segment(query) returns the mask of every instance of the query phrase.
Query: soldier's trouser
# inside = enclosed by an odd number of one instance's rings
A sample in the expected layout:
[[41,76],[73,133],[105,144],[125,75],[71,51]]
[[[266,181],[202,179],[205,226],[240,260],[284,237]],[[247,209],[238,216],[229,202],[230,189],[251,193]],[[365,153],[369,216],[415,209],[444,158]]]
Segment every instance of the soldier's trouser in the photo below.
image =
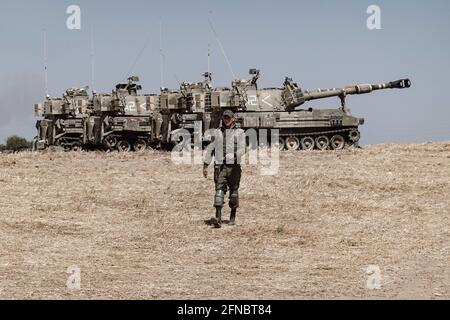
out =
[[240,184],[241,174],[241,165],[228,165],[215,165],[214,170],[214,179],[216,192],[215,194],[214,207],[223,207],[225,194],[227,193],[228,189],[230,190],[229,205],[231,209],[237,209],[239,206],[239,194],[238,192]]

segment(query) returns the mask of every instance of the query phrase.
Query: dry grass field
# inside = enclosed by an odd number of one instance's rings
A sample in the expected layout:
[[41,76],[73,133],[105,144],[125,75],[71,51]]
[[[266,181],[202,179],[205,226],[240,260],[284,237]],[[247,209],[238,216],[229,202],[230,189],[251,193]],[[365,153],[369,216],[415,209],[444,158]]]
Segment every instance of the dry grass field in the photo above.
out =
[[[212,229],[203,222],[212,216],[213,182],[202,177],[201,166],[176,166],[171,162],[170,154],[152,151],[142,154],[128,154],[92,152],[67,153],[59,152],[27,153],[0,156],[0,299],[110,299],[266,299],[355,298],[394,299],[401,298],[450,299],[450,143],[427,143],[416,145],[380,145],[338,152],[286,152],[282,154],[280,171],[278,176],[260,176],[257,167],[247,166],[243,171],[240,209],[236,228],[225,225],[221,230]],[[81,290],[69,290],[66,286],[67,268],[74,265],[81,269]],[[368,265],[380,266],[381,289],[371,291],[366,286]]]

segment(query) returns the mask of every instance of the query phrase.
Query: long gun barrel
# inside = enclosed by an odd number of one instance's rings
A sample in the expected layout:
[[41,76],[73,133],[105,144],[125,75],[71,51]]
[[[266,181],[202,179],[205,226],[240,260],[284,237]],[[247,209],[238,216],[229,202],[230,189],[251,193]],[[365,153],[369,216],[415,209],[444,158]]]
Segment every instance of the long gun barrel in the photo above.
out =
[[342,103],[342,107],[345,107],[345,97],[348,95],[352,95],[367,94],[377,90],[392,89],[402,89],[411,87],[411,82],[408,78],[381,84],[361,84],[348,86],[340,88],[324,89],[318,89],[309,91],[298,88],[296,84],[290,79],[286,79],[283,97],[287,108],[292,109],[303,104],[308,101],[333,97],[339,97]]

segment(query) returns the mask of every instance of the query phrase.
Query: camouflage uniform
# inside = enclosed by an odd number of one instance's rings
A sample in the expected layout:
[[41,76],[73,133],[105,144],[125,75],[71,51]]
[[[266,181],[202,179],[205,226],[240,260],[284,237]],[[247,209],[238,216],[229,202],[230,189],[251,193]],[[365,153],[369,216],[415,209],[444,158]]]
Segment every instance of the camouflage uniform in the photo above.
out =
[[[229,189],[229,206],[231,210],[230,220],[230,224],[234,226],[236,215],[236,211],[239,206],[239,190],[241,175],[241,159],[245,153],[245,135],[243,129],[237,129],[235,125],[230,128],[221,127],[219,134],[216,137],[215,148],[212,153],[215,159],[214,172],[215,191],[214,206],[216,209],[216,219],[220,226],[221,220],[221,211],[224,205],[224,198]],[[211,159],[207,154],[205,161],[205,165],[210,165]]]
[[233,165],[221,164],[223,165],[215,165],[214,170],[214,178],[216,193],[216,198],[214,202],[214,206],[217,207],[218,206],[223,207],[224,201],[224,197],[228,190],[230,190],[229,205],[230,209],[237,209],[239,206],[239,194],[238,192],[240,184],[241,174],[241,167],[239,164]]
[[[221,128],[223,139],[222,143],[220,143],[223,147],[223,157],[219,157],[216,152],[216,163],[214,167],[214,178],[216,193],[214,204],[215,207],[223,207],[224,197],[229,188],[230,194],[229,205],[231,209],[237,209],[239,206],[239,197],[238,193],[241,176],[241,168],[238,150],[238,136],[242,132],[234,126],[229,129]],[[222,162],[220,158],[224,158]],[[227,145],[229,149],[227,151]]]

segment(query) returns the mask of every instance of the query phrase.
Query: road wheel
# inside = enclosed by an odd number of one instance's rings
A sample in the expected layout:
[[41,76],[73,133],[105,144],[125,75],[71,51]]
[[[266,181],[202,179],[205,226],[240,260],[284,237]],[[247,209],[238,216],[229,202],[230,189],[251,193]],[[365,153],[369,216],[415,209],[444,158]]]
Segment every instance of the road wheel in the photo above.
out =
[[315,142],[318,149],[324,151],[322,150],[327,150],[329,146],[329,138],[326,136],[320,136],[316,138]]
[[82,148],[81,143],[77,142],[76,142],[72,144],[71,151],[76,152],[82,151]]
[[289,136],[291,137],[287,137],[285,141],[285,145],[287,150],[298,150],[300,146],[300,142],[298,138],[294,136]]
[[112,149],[116,146],[117,142],[117,138],[114,136],[110,135],[104,138],[104,144],[108,149]]
[[131,147],[130,143],[126,140],[122,140],[117,143],[117,148],[119,152],[127,152],[131,151]]
[[301,144],[302,150],[313,150],[315,144],[313,138],[308,136],[309,137],[303,137],[301,140]]
[[144,152],[146,150],[147,146],[147,145],[146,141],[142,139],[138,139],[133,145],[134,151],[139,152]]
[[350,141],[355,142],[353,143],[357,143],[360,139],[360,132],[356,129],[354,129],[349,132],[349,137]]
[[345,144],[345,139],[340,135],[334,135],[331,139],[330,143],[333,150],[341,150],[344,148]]

